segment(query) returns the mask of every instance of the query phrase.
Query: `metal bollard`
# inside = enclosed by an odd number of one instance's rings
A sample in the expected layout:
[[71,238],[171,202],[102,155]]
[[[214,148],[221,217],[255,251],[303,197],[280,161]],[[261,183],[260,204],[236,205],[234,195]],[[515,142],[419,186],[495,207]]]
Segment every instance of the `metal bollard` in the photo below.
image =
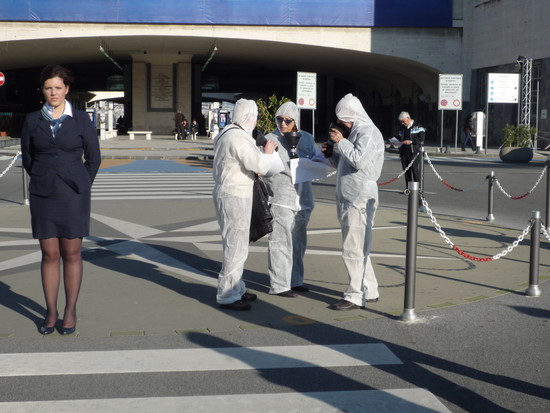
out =
[[533,225],[531,229],[530,257],[529,280],[529,287],[525,292],[526,296],[537,297],[541,295],[541,291],[539,287],[539,270],[540,236],[540,211],[532,211],[532,215]]
[[27,174],[25,168],[22,167],[22,171],[23,191],[23,205],[29,205],[28,185],[27,178]]
[[424,166],[425,150],[424,146],[421,145],[419,149],[419,158],[420,156],[419,163],[419,169],[421,180],[419,184],[419,190],[422,192],[424,188]]
[[547,186],[546,184],[546,215],[545,224],[547,231],[550,230],[550,155],[549,155],[546,162]]
[[415,303],[416,264],[417,242],[418,214],[419,186],[419,182],[409,182],[408,187],[409,192],[408,205],[407,233],[406,252],[405,288],[404,305],[404,311],[400,318],[403,321],[415,321],[417,318],[414,307]]
[[[424,170],[425,148],[421,145],[419,154],[420,158],[419,162],[420,182],[419,190],[420,194],[424,195]],[[425,208],[422,204],[421,202],[421,198],[419,196],[419,204],[418,208],[420,212],[426,212]]]
[[493,214],[493,209],[494,187],[494,183],[495,179],[494,175],[494,171],[491,171],[490,175],[487,177],[489,182],[488,197],[488,214],[486,218],[487,221],[493,221],[495,218]]

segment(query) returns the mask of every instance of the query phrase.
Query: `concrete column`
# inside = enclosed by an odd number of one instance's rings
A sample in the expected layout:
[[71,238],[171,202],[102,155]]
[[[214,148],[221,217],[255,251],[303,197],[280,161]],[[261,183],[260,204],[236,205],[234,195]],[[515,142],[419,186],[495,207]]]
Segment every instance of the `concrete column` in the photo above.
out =
[[132,126],[132,130],[148,130],[147,95],[147,67],[145,62],[135,62],[134,60],[132,67],[132,117],[133,121]]
[[190,62],[181,62],[177,64],[176,76],[177,92],[176,96],[177,98],[177,109],[182,111],[190,123],[192,115],[192,66]]
[[[174,115],[177,110],[181,110],[189,121],[191,121],[192,99],[192,90],[191,86],[192,70],[189,56],[176,55],[172,56],[165,54],[147,53],[144,57],[140,55],[140,61],[134,61],[132,65],[132,104],[133,130],[152,130],[154,135],[170,135],[174,126]],[[175,107],[171,109],[148,109],[149,94],[148,75],[149,65],[166,66],[165,73],[169,73],[175,77],[171,80],[175,86]]]

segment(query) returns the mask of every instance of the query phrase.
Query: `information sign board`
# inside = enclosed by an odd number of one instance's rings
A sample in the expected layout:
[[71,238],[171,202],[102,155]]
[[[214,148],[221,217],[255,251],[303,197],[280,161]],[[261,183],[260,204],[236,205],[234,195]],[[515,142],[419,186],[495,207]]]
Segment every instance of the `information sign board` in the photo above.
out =
[[439,101],[438,110],[462,110],[462,100],[463,78],[463,74],[439,74]]
[[488,103],[519,103],[519,73],[488,73],[488,94],[487,99]]
[[308,72],[297,72],[297,96],[296,103],[299,109],[316,109],[316,73]]

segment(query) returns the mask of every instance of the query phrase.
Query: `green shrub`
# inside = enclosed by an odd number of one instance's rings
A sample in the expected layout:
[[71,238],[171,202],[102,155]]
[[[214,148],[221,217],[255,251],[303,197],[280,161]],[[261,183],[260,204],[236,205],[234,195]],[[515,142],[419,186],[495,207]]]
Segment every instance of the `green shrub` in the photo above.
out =
[[275,114],[277,110],[282,104],[286,102],[291,101],[291,99],[284,97],[278,99],[276,95],[273,95],[265,101],[262,99],[257,99],[258,112],[257,129],[264,134],[272,132],[276,127]]
[[506,124],[502,131],[503,135],[503,139],[502,146],[507,147],[519,147],[524,148],[532,146],[532,139],[536,132],[536,128],[529,128],[525,125],[521,124],[517,126],[508,124]]

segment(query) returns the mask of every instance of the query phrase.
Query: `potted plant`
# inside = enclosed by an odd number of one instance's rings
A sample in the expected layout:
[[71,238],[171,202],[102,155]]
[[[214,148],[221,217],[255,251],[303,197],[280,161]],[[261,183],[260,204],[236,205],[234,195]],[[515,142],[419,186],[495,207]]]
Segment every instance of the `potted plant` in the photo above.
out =
[[535,128],[530,128],[523,124],[516,126],[508,124],[502,129],[503,137],[503,141],[499,153],[500,159],[504,162],[530,162],[533,157],[533,152],[532,139],[536,132]]
[[291,100],[285,97],[279,98],[275,95],[272,95],[264,101],[263,99],[257,99],[258,113],[257,128],[261,133],[266,134],[271,133],[276,126],[275,114],[279,107],[284,103]]

